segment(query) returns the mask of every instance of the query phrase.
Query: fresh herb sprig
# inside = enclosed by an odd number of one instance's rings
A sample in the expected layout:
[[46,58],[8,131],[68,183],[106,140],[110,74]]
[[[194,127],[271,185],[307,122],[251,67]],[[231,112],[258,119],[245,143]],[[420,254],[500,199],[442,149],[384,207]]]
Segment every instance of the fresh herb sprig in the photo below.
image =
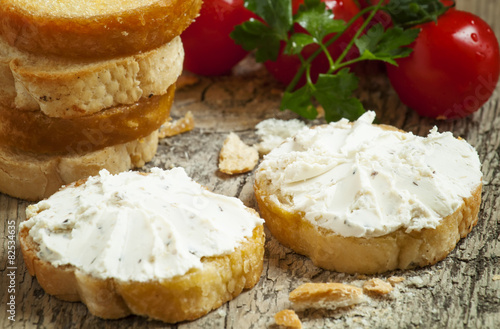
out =
[[[254,19],[237,26],[230,36],[247,51],[254,51],[257,62],[276,61],[284,43],[284,54],[297,55],[301,62],[301,66],[284,93],[280,106],[281,110],[291,110],[308,119],[315,119],[318,113],[315,105],[320,104],[325,112],[325,121],[330,122],[345,118],[354,120],[366,111],[361,101],[352,95],[358,87],[359,81],[356,75],[350,71],[350,66],[355,63],[368,60],[382,61],[396,65],[396,59],[409,56],[412,50],[409,46],[414,42],[420,31],[415,25],[435,20],[449,8],[444,6],[439,0],[391,0],[387,5],[383,5],[384,0],[374,0],[374,4],[362,10],[348,22],[334,18],[332,13],[321,0],[305,0],[295,15],[292,14],[292,0],[245,0],[245,6],[261,19]],[[360,17],[367,17],[339,58],[333,58],[327,48],[340,38]],[[315,82],[311,76],[311,66],[314,60],[321,53],[325,54],[329,62],[328,70],[319,75]],[[393,26],[385,29],[381,24],[373,25],[372,21],[379,10],[385,11],[390,15]],[[315,44],[318,48],[312,55],[306,58],[301,53],[305,47]],[[353,47],[357,47],[360,55],[356,58],[345,59]],[[298,82],[305,73],[306,84],[297,89]],[[294,24],[300,25],[307,33],[295,32]]]

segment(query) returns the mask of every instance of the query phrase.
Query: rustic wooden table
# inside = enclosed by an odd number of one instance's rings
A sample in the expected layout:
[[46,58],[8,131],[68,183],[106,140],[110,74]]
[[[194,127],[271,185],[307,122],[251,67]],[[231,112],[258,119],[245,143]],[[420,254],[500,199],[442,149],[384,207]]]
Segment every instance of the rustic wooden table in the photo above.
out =
[[[374,75],[364,81],[359,95],[368,107],[375,110],[381,123],[389,124],[424,136],[433,125],[437,125],[440,131],[449,130],[469,141],[478,151],[483,164],[484,181],[483,198],[478,224],[467,238],[461,241],[453,252],[444,260],[433,266],[411,271],[398,271],[376,276],[382,278],[397,275],[405,278],[388,297],[370,298],[368,303],[351,308],[334,311],[317,310],[299,313],[306,328],[500,328],[500,201],[499,197],[500,175],[499,167],[500,129],[500,116],[498,87],[493,97],[480,111],[465,119],[449,122],[441,122],[421,118],[401,104],[383,75]],[[316,267],[307,259],[282,246],[267,232],[264,270],[257,286],[199,320],[172,326],[134,316],[119,320],[105,321],[90,315],[83,304],[64,302],[45,294],[35,279],[28,274],[17,243],[14,269],[7,269],[8,226],[14,221],[17,226],[25,217],[26,202],[0,194],[0,233],[2,240],[0,247],[0,328],[137,328],[142,327],[187,329],[202,328],[276,328],[273,317],[276,312],[289,306],[288,293],[299,284],[306,282],[341,282],[362,285],[363,277],[326,271]],[[162,140],[156,157],[145,169],[155,166],[166,168],[182,165],[193,178],[215,192],[241,198],[247,206],[256,207],[252,189],[253,173],[231,176],[220,173],[217,169],[218,152],[227,133],[234,130],[248,145],[258,141],[254,131],[255,124],[266,118],[293,118],[293,114],[277,111],[281,88],[260,67],[242,65],[233,76],[213,79],[202,78],[196,85],[178,90],[172,115],[179,118],[190,109],[196,118],[196,129],[189,133]],[[500,37],[500,2],[496,0],[459,0],[459,7],[478,14],[491,24]],[[8,320],[7,303],[11,295],[15,296],[15,322]],[[15,291],[8,291],[11,271],[15,272]]]

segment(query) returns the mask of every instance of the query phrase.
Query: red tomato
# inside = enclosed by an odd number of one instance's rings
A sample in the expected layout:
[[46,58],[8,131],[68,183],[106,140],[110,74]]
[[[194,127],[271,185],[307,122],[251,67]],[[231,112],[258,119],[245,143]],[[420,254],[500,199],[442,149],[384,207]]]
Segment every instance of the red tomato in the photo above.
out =
[[[287,85],[290,83],[301,65],[299,57],[294,55],[292,56],[281,53],[276,61],[267,61],[265,65],[269,72],[279,81]],[[327,8],[331,9],[334,15],[334,19],[341,19],[347,22],[351,19],[360,11],[353,0],[321,0],[326,4]],[[342,53],[347,45],[361,26],[364,21],[360,18],[335,42],[328,48],[329,52],[334,59],[338,58]],[[320,54],[313,62],[311,69],[311,76],[315,81],[320,73],[325,73],[329,67],[329,63],[327,58],[324,54]],[[309,45],[302,50],[302,54],[306,59],[318,49],[318,45]],[[348,60],[357,57],[359,53],[356,47],[353,47],[346,58]],[[296,13],[300,5],[303,4],[304,0],[293,0],[292,5],[293,12]],[[305,77],[304,75],[297,86],[305,85]],[[302,30],[301,26],[296,26],[296,29]],[[333,37],[333,34],[325,38],[327,39]]]
[[476,15],[464,11],[452,10],[441,16],[438,20],[437,26],[433,21],[422,25],[421,33],[413,45],[414,51],[409,57],[397,60],[399,67],[387,65],[387,72],[392,85],[398,94],[402,102],[421,115],[436,118],[454,118],[467,116],[480,108],[491,96],[498,82],[500,67],[499,63],[500,58],[498,41],[489,25]]
[[185,57],[184,68],[194,73],[201,75],[220,75],[229,73],[232,68],[249,53],[240,46],[235,44],[229,35],[233,31],[234,27],[255,16],[243,6],[243,0],[205,0],[200,11],[200,16],[182,33],[181,37],[184,45]]

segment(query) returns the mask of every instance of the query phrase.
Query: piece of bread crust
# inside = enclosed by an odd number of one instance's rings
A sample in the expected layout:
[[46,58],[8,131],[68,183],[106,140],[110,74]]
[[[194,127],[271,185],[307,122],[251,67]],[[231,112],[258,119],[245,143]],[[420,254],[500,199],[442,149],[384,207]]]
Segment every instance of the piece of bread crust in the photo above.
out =
[[365,302],[365,297],[362,289],[351,285],[339,283],[306,283],[301,285],[289,293],[289,299],[293,304],[295,309],[300,310],[311,308],[320,308],[333,309],[345,307]]
[[50,196],[62,186],[93,175],[97,175],[100,170],[104,168],[114,174],[134,168],[140,168],[154,157],[158,144],[158,132],[154,131],[149,136],[126,143],[107,147],[103,149],[82,155],[53,156],[30,153],[7,147],[0,147],[0,192],[22,199],[33,201],[37,201]]
[[58,57],[41,57],[18,51],[0,40],[0,85],[4,86],[0,93],[0,105],[21,110],[27,110],[31,111],[40,110],[49,117],[69,118],[89,115],[110,107],[133,104],[142,98],[165,94],[170,86],[175,83],[182,72],[184,53],[181,38],[177,37],[170,42],[147,52],[129,56],[105,60],[89,61],[62,59]]
[[176,86],[174,83],[164,95],[147,98],[141,98],[138,102],[131,105],[119,105],[87,116],[67,119],[49,117],[39,111],[20,111],[16,109],[5,108],[0,105],[0,145],[15,148],[23,151],[41,154],[69,154],[74,153],[81,154],[99,150],[109,146],[126,143],[149,135],[155,130],[159,129],[169,116],[175,93]]
[[196,319],[236,297],[245,289],[251,288],[259,281],[263,266],[264,242],[263,224],[254,229],[252,237],[247,239],[230,254],[202,259],[203,268],[192,270],[184,275],[165,280],[142,282],[124,282],[113,279],[102,280],[88,275],[69,265],[56,267],[37,257],[38,246],[28,234],[28,229],[21,230],[19,236],[24,260],[30,274],[36,276],[39,283],[47,293],[66,301],[81,301],[86,304],[91,314],[107,319],[115,319],[135,314],[170,323]]
[[[268,192],[269,181],[255,179],[254,190],[261,217],[265,219],[266,225],[280,243],[310,258],[316,266],[329,270],[348,273],[376,274],[398,269],[410,269],[434,264],[443,259],[454,249],[458,241],[467,235],[477,223],[481,202],[482,182],[473,190],[470,197],[464,199],[462,205],[453,213],[443,219],[440,225],[433,229],[424,229],[407,233],[403,228],[379,237],[344,237],[328,229],[315,227],[305,219],[303,214],[290,212],[281,205],[275,203]],[[386,130],[403,131],[395,127],[387,125],[378,125]]]
[[182,33],[198,15],[203,0],[150,0],[102,1],[54,0],[7,0],[0,2],[0,33],[11,46],[39,55],[53,55],[77,58],[107,58],[134,54],[150,50],[166,43]]

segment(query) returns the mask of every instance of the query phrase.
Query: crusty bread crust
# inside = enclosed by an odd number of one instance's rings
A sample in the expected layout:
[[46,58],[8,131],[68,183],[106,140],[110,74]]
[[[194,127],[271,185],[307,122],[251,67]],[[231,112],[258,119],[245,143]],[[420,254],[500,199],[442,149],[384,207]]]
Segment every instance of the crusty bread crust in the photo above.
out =
[[81,301],[86,304],[92,314],[107,319],[115,319],[135,314],[171,323],[197,319],[240,294],[242,290],[252,288],[259,280],[262,270],[265,238],[262,224],[254,229],[252,238],[248,238],[231,254],[202,259],[203,269],[192,270],[184,275],[165,280],[154,280],[147,282],[124,282],[113,279],[98,279],[82,272],[72,266],[55,267],[37,257],[38,246],[29,235],[28,229],[24,228],[19,234],[22,253],[29,273],[37,277],[38,282],[47,293],[67,301]]
[[7,41],[11,45],[20,49],[37,54],[46,54],[77,58],[102,58],[129,55],[150,50],[166,43],[182,33],[198,14],[202,4],[202,0],[159,0],[137,1],[130,0],[125,2],[110,1],[97,6],[100,2],[94,2],[94,6],[86,5],[85,1],[65,0],[51,1],[7,0],[0,2],[0,33]]
[[126,143],[107,147],[103,149],[81,155],[75,154],[63,156],[59,155],[43,155],[30,153],[7,147],[0,147],[0,192],[19,198],[33,201],[37,201],[50,196],[62,186],[93,175],[97,175],[100,170],[104,168],[113,173],[117,173],[142,166],[153,158],[156,152],[158,144],[158,132],[154,131],[149,136]]
[[66,119],[49,117],[39,111],[21,111],[0,106],[0,145],[11,147],[24,151],[40,154],[69,154],[73,153],[82,154],[102,149],[106,147],[129,142],[150,135],[153,131],[158,129],[169,119],[170,109],[173,102],[176,87],[174,83],[165,95],[143,98],[133,105],[123,105],[103,110],[88,116]]
[[365,301],[365,298],[362,289],[348,284],[331,282],[327,283],[306,283],[301,285],[289,293],[289,300],[294,304],[294,309],[301,310],[309,308],[322,308],[333,309],[345,307],[361,303]]
[[434,229],[424,229],[407,233],[403,228],[383,236],[364,238],[341,236],[332,231],[322,228],[314,227],[311,223],[304,219],[304,214],[288,211],[283,205],[273,202],[267,186],[269,182],[261,180],[256,180],[254,188],[260,212],[272,234],[284,245],[301,254],[308,256],[316,266],[339,272],[373,274],[398,269],[406,269],[434,264],[443,259],[453,250],[457,242],[468,234],[477,223],[481,199],[482,183],[477,187],[469,198],[464,199],[462,206],[452,214],[444,218],[441,224]]
[[170,42],[147,52],[112,59],[91,61],[62,59],[58,57],[50,57],[36,56],[15,50],[0,39],[0,84],[6,90],[0,91],[0,104],[18,109],[31,111],[40,110],[49,117],[69,118],[89,115],[110,107],[132,104],[143,98],[155,95],[163,95],[171,85],[175,83],[182,72],[184,53],[181,38],[177,37]]

